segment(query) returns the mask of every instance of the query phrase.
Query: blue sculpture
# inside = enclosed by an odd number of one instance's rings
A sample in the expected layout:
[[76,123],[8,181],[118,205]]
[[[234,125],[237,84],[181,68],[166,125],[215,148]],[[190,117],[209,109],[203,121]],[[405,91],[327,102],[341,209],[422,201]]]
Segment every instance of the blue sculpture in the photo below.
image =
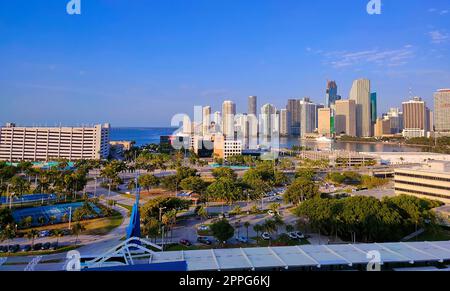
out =
[[[129,239],[134,237],[141,238],[140,219],[139,205],[140,195],[140,188],[138,183],[138,179],[137,175],[135,179],[136,195],[136,201],[132,209],[129,226],[127,228],[127,237],[125,238]],[[135,243],[139,245],[140,245],[140,241],[133,241],[129,243]]]

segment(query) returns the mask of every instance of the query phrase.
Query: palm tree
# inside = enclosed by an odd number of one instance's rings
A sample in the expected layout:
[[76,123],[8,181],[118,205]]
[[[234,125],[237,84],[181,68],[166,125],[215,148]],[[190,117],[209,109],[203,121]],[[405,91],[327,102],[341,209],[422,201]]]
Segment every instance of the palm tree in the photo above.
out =
[[202,206],[201,205],[197,212],[197,215],[201,217],[202,221],[207,219],[208,215],[208,211],[207,211],[206,207]]
[[246,227],[247,241],[249,238],[249,230],[250,224],[247,220],[244,224],[245,229]]
[[256,232],[257,236],[258,239],[259,237],[259,233],[263,231],[263,226],[258,224],[257,224],[253,226],[253,230]]
[[289,224],[290,225],[286,225],[285,229],[286,227],[286,232],[291,233],[289,232],[293,232],[295,228],[293,227],[295,226],[293,226]]
[[63,231],[62,231],[59,229],[55,229],[53,232],[57,239],[56,243],[58,246],[59,242],[59,238],[63,236],[64,235]]
[[34,241],[38,236],[39,232],[35,229],[30,229],[32,230],[28,231],[26,235],[27,239],[31,240],[32,242],[31,246],[33,249],[34,245]]
[[76,236],[76,240],[75,245],[77,245],[78,241],[79,234],[85,230],[85,229],[84,225],[79,222],[78,222],[73,225],[72,230],[73,234],[77,235]]

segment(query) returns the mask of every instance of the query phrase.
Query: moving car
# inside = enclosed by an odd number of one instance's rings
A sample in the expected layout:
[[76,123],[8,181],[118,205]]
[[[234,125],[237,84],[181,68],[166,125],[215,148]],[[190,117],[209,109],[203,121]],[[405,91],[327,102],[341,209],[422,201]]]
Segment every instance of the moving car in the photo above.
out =
[[39,237],[46,237],[50,236],[50,231],[46,230],[43,231],[42,230],[39,234]]
[[206,237],[198,237],[197,242],[198,242],[205,245],[210,245],[213,243]]

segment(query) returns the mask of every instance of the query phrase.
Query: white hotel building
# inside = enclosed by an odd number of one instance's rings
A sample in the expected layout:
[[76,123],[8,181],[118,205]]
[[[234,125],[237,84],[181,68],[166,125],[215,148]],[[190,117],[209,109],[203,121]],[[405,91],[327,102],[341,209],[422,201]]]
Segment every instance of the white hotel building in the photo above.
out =
[[107,158],[109,154],[109,141],[110,125],[106,124],[89,127],[16,127],[15,124],[8,124],[4,127],[0,127],[0,161],[8,161],[12,162],[21,161],[50,161],[56,159],[80,160],[101,159]]

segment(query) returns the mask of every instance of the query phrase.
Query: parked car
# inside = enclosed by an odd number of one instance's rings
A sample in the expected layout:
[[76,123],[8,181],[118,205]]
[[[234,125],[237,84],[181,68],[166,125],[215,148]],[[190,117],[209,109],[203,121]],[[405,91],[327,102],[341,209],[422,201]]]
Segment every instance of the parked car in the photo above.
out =
[[20,245],[16,244],[16,245],[9,246],[9,252],[16,253],[20,250]]
[[270,240],[271,238],[270,234],[266,232],[264,232],[264,234],[263,232],[261,236],[262,238],[262,239],[266,240]]
[[198,228],[199,231],[209,231],[210,229],[210,227],[206,225],[200,225]]
[[34,251],[37,251],[42,249],[42,243],[38,243],[34,245],[33,248]]
[[236,240],[241,243],[245,243],[244,244],[248,243],[248,239],[246,237],[240,236],[235,238],[237,239]]
[[192,244],[189,240],[183,239],[182,239],[179,241],[180,245],[187,246],[191,246]]
[[297,235],[298,239],[305,239],[306,238],[304,234],[303,233],[299,231],[297,231],[293,232]]
[[58,244],[59,243],[55,242],[51,244],[50,249],[50,250],[54,250],[58,249]]
[[0,246],[0,253],[4,253],[8,252],[8,250],[7,246]]
[[42,245],[42,250],[49,250],[51,246],[51,243],[49,242],[47,242]]
[[197,242],[202,243],[200,244],[210,245],[213,243],[206,237],[198,237],[197,240]]
[[22,248],[22,252],[28,252],[32,250],[32,249],[31,245],[26,245]]

